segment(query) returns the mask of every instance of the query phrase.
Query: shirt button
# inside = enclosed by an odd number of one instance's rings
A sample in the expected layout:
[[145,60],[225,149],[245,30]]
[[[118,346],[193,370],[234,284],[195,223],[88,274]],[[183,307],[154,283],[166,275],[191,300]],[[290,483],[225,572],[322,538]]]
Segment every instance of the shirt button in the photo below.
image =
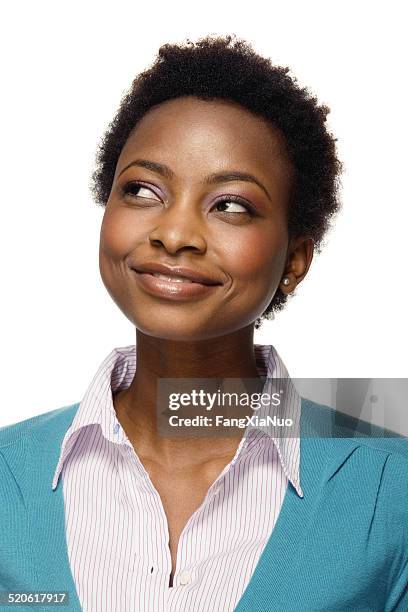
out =
[[185,570],[181,572],[179,576],[179,581],[180,585],[184,586],[190,584],[192,578],[190,572],[186,570]]

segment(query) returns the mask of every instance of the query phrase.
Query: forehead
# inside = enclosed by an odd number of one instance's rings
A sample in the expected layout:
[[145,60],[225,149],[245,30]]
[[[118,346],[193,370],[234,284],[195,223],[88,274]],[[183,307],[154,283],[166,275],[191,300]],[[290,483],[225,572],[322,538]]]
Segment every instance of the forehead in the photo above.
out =
[[133,129],[121,153],[118,164],[118,171],[136,156],[142,154],[154,156],[155,160],[170,165],[176,173],[182,174],[188,169],[189,175],[193,171],[197,174],[233,167],[265,174],[282,174],[287,177],[291,166],[283,134],[267,120],[252,113],[237,103],[222,99],[204,100],[191,96],[186,96],[164,102],[150,109]]

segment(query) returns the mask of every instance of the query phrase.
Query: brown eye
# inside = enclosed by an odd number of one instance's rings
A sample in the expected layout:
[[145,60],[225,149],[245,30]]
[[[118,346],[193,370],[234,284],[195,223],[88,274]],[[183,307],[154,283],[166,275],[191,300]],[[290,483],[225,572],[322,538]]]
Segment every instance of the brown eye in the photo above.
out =
[[219,210],[219,212],[235,214],[247,214],[252,215],[252,210],[250,206],[244,202],[239,198],[231,196],[227,196],[220,200],[215,204],[215,208],[228,206],[227,210]]
[[134,182],[127,183],[123,189],[123,194],[128,195],[139,198],[146,199],[159,199],[156,193],[149,187],[141,183],[132,181]]

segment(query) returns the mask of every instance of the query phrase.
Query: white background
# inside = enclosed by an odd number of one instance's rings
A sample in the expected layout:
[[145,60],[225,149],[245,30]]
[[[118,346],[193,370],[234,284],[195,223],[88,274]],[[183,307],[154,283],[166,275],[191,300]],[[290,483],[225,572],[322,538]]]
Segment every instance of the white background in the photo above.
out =
[[249,41],[259,53],[271,58],[274,63],[289,66],[301,85],[307,85],[331,110],[328,125],[338,139],[339,155],[345,165],[342,196],[343,208],[320,256],[314,259],[311,270],[284,311],[256,333],[256,343],[274,343],[293,377],[407,377],[407,201],[407,110],[404,2],[273,2],[120,2],[62,2],[36,0],[3,4],[0,37],[2,63],[1,124],[1,373],[0,427],[80,400],[97,368],[113,347],[134,344],[135,330],[108,295],[98,272],[98,245],[103,209],[93,204],[88,187],[98,141],[135,75],[153,62],[160,44],[213,34],[233,33]]

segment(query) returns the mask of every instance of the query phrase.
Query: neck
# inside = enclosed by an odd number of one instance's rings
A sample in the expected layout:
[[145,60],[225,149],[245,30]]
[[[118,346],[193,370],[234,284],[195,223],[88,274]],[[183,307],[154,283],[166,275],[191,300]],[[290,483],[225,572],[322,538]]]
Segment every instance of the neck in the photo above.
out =
[[[253,342],[253,324],[226,336],[191,342],[185,342],[175,341],[148,336],[137,330],[136,335],[136,349],[137,363],[136,380],[146,379],[150,378],[154,379],[166,377],[170,378],[211,377],[256,375],[255,356]],[[136,391],[136,383],[133,390]]]
[[[187,439],[169,439],[158,436],[156,429],[156,397],[157,379],[165,378],[258,378],[253,341],[254,328],[253,324],[228,335],[201,341],[183,342],[151,337],[136,329],[136,372],[131,384],[128,388],[114,397],[115,411],[131,442],[138,447],[138,452],[142,452],[142,448],[153,447],[162,453],[170,450],[171,447],[183,445],[186,450],[190,445]],[[225,446],[226,439],[208,439],[207,448],[212,444],[213,448]],[[203,446],[204,439],[199,445],[196,439],[192,439],[191,443],[195,450]],[[226,444],[231,445],[231,438]]]

